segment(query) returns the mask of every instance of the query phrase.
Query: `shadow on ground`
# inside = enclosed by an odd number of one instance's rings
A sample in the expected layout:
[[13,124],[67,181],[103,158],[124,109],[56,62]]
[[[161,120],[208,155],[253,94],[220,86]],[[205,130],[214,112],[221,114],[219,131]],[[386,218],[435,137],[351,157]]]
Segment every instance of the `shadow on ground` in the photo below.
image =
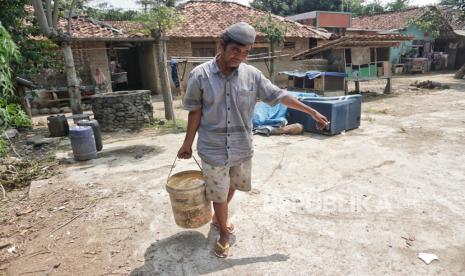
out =
[[[237,266],[267,262],[286,262],[289,256],[281,254],[274,254],[267,256],[253,257],[235,258],[234,255],[224,259],[217,258],[212,251],[213,246],[217,237],[216,231],[211,228],[206,238],[202,233],[194,231],[184,231],[152,244],[145,252],[145,264],[142,266],[133,270],[129,275],[134,276],[159,275],[201,275],[224,270]],[[234,247],[231,248],[233,255],[234,253]]]
[[105,149],[98,153],[98,158],[113,157],[132,157],[136,159],[139,159],[143,157],[148,154],[155,155],[161,153],[164,148],[156,146],[140,145],[131,145],[133,146],[117,147],[109,149]]

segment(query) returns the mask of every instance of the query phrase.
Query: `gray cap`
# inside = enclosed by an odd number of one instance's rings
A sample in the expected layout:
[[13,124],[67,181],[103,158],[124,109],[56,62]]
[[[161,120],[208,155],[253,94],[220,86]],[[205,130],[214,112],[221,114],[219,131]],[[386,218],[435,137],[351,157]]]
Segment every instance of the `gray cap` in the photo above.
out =
[[250,25],[244,22],[240,22],[230,26],[225,30],[225,34],[226,34],[232,39],[242,44],[247,45],[254,44],[256,35],[256,32],[254,28]]

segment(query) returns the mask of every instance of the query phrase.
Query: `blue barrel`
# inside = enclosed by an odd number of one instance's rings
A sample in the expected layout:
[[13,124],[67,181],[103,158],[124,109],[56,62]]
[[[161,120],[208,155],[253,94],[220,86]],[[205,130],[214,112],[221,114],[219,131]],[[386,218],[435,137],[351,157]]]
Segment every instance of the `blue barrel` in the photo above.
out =
[[65,116],[63,115],[57,115],[55,116],[51,116],[47,117],[47,121],[48,127],[50,134],[51,137],[60,137],[67,136],[69,132],[69,127],[68,122]]
[[88,126],[92,127],[93,132],[95,140],[96,146],[97,151],[101,151],[103,147],[102,138],[102,136],[99,124],[97,120],[82,120],[78,122],[79,127],[80,126]]
[[92,159],[96,158],[97,154],[96,146],[94,137],[92,127],[88,126],[75,126],[70,128],[69,135],[73,152],[74,158],[77,161],[83,161]]

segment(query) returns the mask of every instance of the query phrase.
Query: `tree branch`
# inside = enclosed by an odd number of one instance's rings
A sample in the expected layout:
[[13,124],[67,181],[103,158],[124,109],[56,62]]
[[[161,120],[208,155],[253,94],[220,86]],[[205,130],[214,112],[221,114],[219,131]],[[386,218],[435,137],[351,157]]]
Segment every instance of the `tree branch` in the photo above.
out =
[[39,26],[40,29],[43,34],[47,36],[50,36],[51,32],[50,27],[47,22],[46,16],[43,9],[42,2],[41,0],[32,0],[32,3],[34,8],[34,12],[38,22]]
[[52,9],[51,0],[46,0],[46,13],[48,25],[50,27],[52,27]]
[[59,2],[58,0],[54,0],[53,15],[52,22],[52,26],[56,32],[57,30],[58,32],[58,24],[59,6]]
[[67,31],[70,37],[72,36],[72,14],[74,9],[75,3],[76,5],[76,0],[73,0],[70,6],[68,17],[68,22]]

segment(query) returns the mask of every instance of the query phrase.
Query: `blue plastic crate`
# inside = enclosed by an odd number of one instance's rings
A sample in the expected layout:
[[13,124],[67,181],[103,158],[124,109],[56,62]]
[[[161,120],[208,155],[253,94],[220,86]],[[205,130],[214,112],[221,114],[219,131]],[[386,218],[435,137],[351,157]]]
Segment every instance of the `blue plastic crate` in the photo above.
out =
[[357,128],[360,126],[361,111],[361,105],[362,95],[350,95],[352,96],[332,97],[323,97],[311,99],[301,99],[301,102],[311,107],[327,117],[330,122],[331,122],[329,130],[318,130],[316,127],[316,123],[313,118],[305,113],[292,109],[288,108],[287,118],[289,123],[299,123],[303,125],[305,131],[310,132],[328,135],[335,135],[345,131]]

